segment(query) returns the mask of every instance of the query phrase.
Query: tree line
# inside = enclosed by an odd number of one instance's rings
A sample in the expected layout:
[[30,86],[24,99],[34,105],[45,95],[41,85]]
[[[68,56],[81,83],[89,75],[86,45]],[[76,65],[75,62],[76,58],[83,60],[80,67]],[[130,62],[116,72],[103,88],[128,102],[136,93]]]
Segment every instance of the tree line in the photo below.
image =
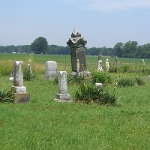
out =
[[[125,43],[119,42],[112,48],[102,47],[96,48],[98,47],[86,48],[86,54],[89,55],[98,55],[100,54],[104,56],[115,56],[127,58],[150,58],[150,43],[142,45],[138,45],[138,42],[136,41],[129,41]],[[36,39],[35,38],[34,42],[29,45],[16,46],[12,45],[8,46],[0,46],[0,52],[3,53],[14,53],[12,52],[19,53],[31,53],[33,52],[39,54],[43,53],[44,54],[54,54],[69,55],[70,53],[70,48],[69,46],[65,46],[49,45],[46,39],[42,37],[40,37]]]

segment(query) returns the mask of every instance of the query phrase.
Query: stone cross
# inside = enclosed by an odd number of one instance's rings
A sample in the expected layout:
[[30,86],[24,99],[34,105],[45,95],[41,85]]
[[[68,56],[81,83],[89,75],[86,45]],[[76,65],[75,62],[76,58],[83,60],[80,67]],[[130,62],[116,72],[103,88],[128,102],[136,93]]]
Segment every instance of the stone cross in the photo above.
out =
[[[85,46],[87,42],[75,28],[71,35],[71,39],[70,37],[67,43],[69,47],[70,45],[71,53],[71,59],[72,73],[70,74],[74,75],[83,74],[88,77],[89,75],[90,77],[90,73],[91,72],[87,71],[87,68],[85,56],[86,55],[85,52]],[[78,73],[77,62],[81,63],[80,64],[79,67],[80,65],[79,72],[81,73]],[[78,60],[80,61],[77,61]]]
[[49,80],[54,80],[57,75],[57,62],[55,61],[46,61],[45,66],[45,78]]
[[72,102],[70,99],[70,94],[67,93],[67,72],[65,71],[59,71],[58,75],[59,83],[58,81],[59,85],[59,89],[55,99],[54,100],[58,102]]

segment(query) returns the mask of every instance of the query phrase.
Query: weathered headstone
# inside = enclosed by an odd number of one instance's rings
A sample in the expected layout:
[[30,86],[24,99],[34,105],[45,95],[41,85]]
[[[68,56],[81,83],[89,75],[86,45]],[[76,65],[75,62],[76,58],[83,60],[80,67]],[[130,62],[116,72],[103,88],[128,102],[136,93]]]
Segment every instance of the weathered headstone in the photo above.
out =
[[103,88],[103,84],[101,83],[95,83],[94,85],[100,90],[104,89]]
[[116,72],[118,72],[119,68],[119,63],[117,55],[115,58],[116,64]]
[[100,53],[98,56],[98,61],[102,59],[102,55]]
[[102,64],[102,60],[99,60],[98,63],[98,69],[96,70],[103,72]]
[[[72,73],[70,74],[75,75],[80,75],[84,74],[86,77],[90,76],[91,73],[88,70],[87,72],[87,68],[85,56],[85,46],[87,42],[75,28],[72,34],[71,35],[71,39],[70,37],[67,43],[70,47],[71,51],[71,59]],[[78,65],[79,67],[79,73],[78,70]],[[79,65],[77,64],[79,61]]]
[[14,93],[14,103],[25,103],[29,102],[30,96],[30,95],[27,91],[26,93],[26,88],[27,87],[23,86],[23,72],[22,68],[23,62],[21,61],[16,61],[14,64],[13,77],[11,77],[13,82],[12,90]]
[[58,102],[72,102],[70,99],[70,94],[67,93],[67,72],[65,71],[59,71],[58,75],[59,83],[59,89],[55,99],[54,100]]
[[45,78],[49,80],[54,80],[57,75],[57,62],[55,61],[46,61],[45,66]]
[[27,70],[31,75],[32,73],[32,69],[30,64],[27,64]]

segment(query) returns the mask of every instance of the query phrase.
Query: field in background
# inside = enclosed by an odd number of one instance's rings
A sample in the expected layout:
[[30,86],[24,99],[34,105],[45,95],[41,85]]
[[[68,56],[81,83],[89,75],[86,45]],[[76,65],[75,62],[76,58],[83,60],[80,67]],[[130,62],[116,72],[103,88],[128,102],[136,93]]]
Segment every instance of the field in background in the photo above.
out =
[[[58,70],[62,71],[65,70],[69,73],[71,72],[70,56],[54,55],[33,55],[11,54],[0,54],[0,90],[9,89],[11,88],[12,84],[9,80],[9,73],[13,68],[14,61],[18,60],[24,62],[24,69],[30,60],[33,72],[37,75],[37,79],[33,81],[24,81],[24,84],[31,96],[29,104],[0,104],[0,149],[7,150],[18,150],[22,149],[26,150],[39,149],[65,150],[92,149],[98,149],[111,150],[109,149],[120,150],[134,149],[141,150],[148,150],[150,146],[150,126],[150,84],[147,80],[147,76],[149,75],[150,65],[150,60],[145,59],[144,73],[143,70],[142,59],[124,59],[119,58],[120,64],[120,72],[116,74],[113,70],[109,73],[114,80],[117,78],[124,77],[133,78],[139,76],[147,82],[144,86],[123,87],[116,87],[116,92],[118,106],[109,106],[89,105],[78,103],[57,103],[53,101],[58,90],[58,85],[44,79],[45,62],[50,60],[57,61],[58,65]],[[93,71],[97,69],[97,62],[98,58],[93,56],[86,56],[88,70]],[[74,85],[68,84],[68,92],[73,100],[74,91],[78,88],[78,85]],[[115,58],[109,57],[110,63],[113,69],[115,66]],[[113,85],[109,85],[109,91],[113,90]],[[103,57],[103,67],[104,66],[106,57]]]

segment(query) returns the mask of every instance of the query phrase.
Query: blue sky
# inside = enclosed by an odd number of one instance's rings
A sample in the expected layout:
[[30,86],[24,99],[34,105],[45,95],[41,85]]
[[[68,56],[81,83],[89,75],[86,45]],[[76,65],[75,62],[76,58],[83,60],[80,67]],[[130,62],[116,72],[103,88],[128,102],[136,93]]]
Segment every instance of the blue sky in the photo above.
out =
[[113,47],[116,43],[121,42],[125,43],[130,40],[133,41],[137,41],[139,45],[150,43],[150,0],[1,0],[0,9],[0,46],[13,45],[28,45],[32,43],[36,38],[41,36],[46,38],[50,46],[52,44],[63,46],[66,46],[66,43],[70,37],[72,32],[75,27],[87,41],[87,47]]

